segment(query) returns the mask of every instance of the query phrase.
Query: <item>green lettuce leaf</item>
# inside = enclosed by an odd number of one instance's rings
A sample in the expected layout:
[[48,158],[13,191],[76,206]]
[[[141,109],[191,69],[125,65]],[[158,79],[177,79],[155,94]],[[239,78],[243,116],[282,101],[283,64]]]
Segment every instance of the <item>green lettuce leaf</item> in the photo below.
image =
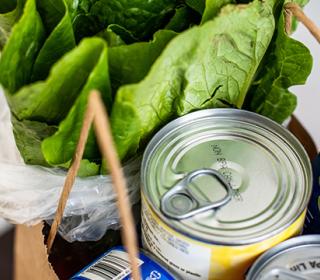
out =
[[16,144],[25,163],[35,165],[49,166],[43,156],[41,149],[41,144],[42,140],[48,137],[56,132],[57,128],[54,126],[49,126],[45,123],[33,121],[25,120],[21,121],[17,120],[13,115],[12,117],[13,131],[14,133]]
[[[98,164],[94,162],[90,162],[90,161],[86,159],[82,159],[80,162],[80,166],[77,175],[79,177],[86,177],[98,175],[100,174],[100,164]],[[70,159],[70,161],[64,164],[59,165],[59,167],[61,167],[67,169],[70,167],[71,161]]]
[[[35,165],[39,165],[48,167],[52,167],[47,162],[44,157],[41,148],[41,144],[44,139],[54,134],[57,130],[57,126],[50,126],[45,123],[33,121],[25,120],[21,121],[17,120],[13,115],[11,119],[12,120],[14,136],[15,136],[15,141],[20,153],[26,164]],[[91,176],[98,175],[100,171],[100,165],[96,163],[90,161],[86,159],[81,160],[79,171],[78,170],[77,176],[82,177],[86,177]],[[58,166],[68,169],[70,165],[71,160],[64,165],[62,164]]]
[[8,39],[11,33],[11,31],[15,23],[18,21],[22,14],[24,5],[25,4],[25,0],[18,0],[18,2],[9,0],[8,2],[7,0],[8,5],[10,3],[14,4],[13,8],[8,8],[13,6],[7,5],[2,3],[4,5],[4,9],[0,11],[0,51],[2,50]]
[[94,35],[104,29],[111,24],[116,24],[124,28],[133,34],[134,37],[140,40],[145,39],[149,39],[155,31],[165,26],[168,19],[174,12],[175,7],[178,5],[179,0],[154,0],[152,1],[138,0],[67,0],[71,8],[72,6],[72,18],[77,41],[81,40],[81,38]]
[[82,177],[86,177],[90,176],[99,175],[100,171],[100,164],[94,163],[95,162],[91,162],[88,160],[84,159],[82,160],[81,160],[79,169],[77,175],[77,176]]
[[[107,46],[102,44],[103,48],[99,52],[99,57],[87,80],[85,85],[76,101],[65,119],[60,124],[57,132],[52,136],[44,140],[42,144],[42,151],[47,162],[52,165],[61,165],[71,161],[73,155],[79,138],[85,111],[87,107],[88,95],[92,89],[96,89],[100,91],[105,104],[108,110],[110,110],[112,104],[110,83],[109,78],[108,63]],[[91,129],[86,145],[84,156],[85,159],[99,161],[101,157],[95,139],[94,134]],[[98,40],[100,46],[102,41]],[[93,39],[90,39],[91,43]]]
[[147,74],[151,66],[171,39],[176,36],[175,32],[168,30],[160,30],[154,34],[153,40],[149,42],[139,42],[129,45],[124,45],[113,47],[109,49],[109,59],[110,75],[113,92],[115,92],[120,86],[125,84],[136,83],[143,79]]
[[206,6],[205,0],[186,0],[185,3],[200,14],[202,15],[205,9],[205,4]]
[[53,124],[57,125],[60,121],[64,119],[78,96],[98,61],[105,47],[105,41],[99,38],[89,38],[82,41],[80,45],[61,58],[52,68],[49,76],[46,81],[37,82],[24,87],[14,95],[7,97],[12,110],[18,119],[26,119],[45,122],[49,124]]
[[49,34],[36,59],[33,68],[31,80],[36,81],[45,79],[48,75],[50,70],[54,63],[60,59],[65,54],[76,46],[71,19],[68,10],[68,8],[63,0],[41,0],[37,2],[39,10],[48,34]]
[[37,4],[37,9],[40,14],[46,30],[47,34],[50,34],[56,27],[64,16],[67,10],[65,0],[36,0]]
[[[53,64],[57,61],[67,52],[75,47],[75,40],[73,32],[72,23],[64,0],[58,0],[53,2],[52,0],[41,0],[28,5],[28,11],[24,11],[24,16],[18,24],[16,29],[10,38],[7,49],[4,50],[0,65],[0,69],[4,69],[3,79],[0,80],[9,92],[15,92],[25,85],[38,80],[42,80],[46,78]],[[24,1],[19,0],[16,10],[12,12],[10,19],[15,20],[23,6]],[[34,34],[29,38],[35,41],[28,40],[27,34]],[[5,43],[7,39],[5,37],[2,42]],[[4,17],[0,18],[0,27],[1,21]],[[8,37],[9,33],[4,36]],[[38,30],[41,30],[41,34]]]
[[288,88],[294,85],[304,84],[312,69],[312,57],[309,50],[301,43],[287,36],[284,27],[284,17],[282,9],[282,5],[280,5],[280,12],[277,13],[279,18],[277,30],[274,35],[272,42],[262,65],[259,70],[257,77],[251,88],[246,101],[246,109],[259,113],[281,123],[293,113],[297,103],[296,96],[291,93]]
[[132,32],[128,30],[122,26],[118,24],[111,24],[106,28],[112,30],[115,34],[119,35],[122,40],[127,44],[131,44],[137,42],[138,40],[139,39],[135,37]]
[[235,3],[235,0],[206,0],[205,5],[205,10],[204,10],[201,22],[202,24],[209,20],[211,20],[218,15],[222,7],[228,4]]
[[193,10],[187,6],[182,5],[176,8],[174,16],[173,16],[165,27],[164,29],[172,30],[176,32],[180,32],[188,28],[192,25],[198,24],[200,21],[200,16]]
[[17,4],[16,0],[0,0],[0,13],[7,13],[15,9]]
[[27,0],[24,9],[22,17],[19,20],[14,26],[10,37],[5,45],[0,61],[0,82],[10,93],[14,93],[24,85],[29,83],[31,79],[31,75],[34,62],[38,54],[45,39],[45,32],[41,18],[36,9],[36,4],[35,0]]
[[120,157],[123,158],[136,152],[141,141],[145,141],[159,126],[164,124],[174,117],[199,109],[217,107],[236,107],[241,108],[246,94],[253,79],[256,71],[270,43],[274,30],[274,19],[271,6],[261,1],[255,1],[245,7],[233,5],[227,6],[213,21],[209,21],[201,26],[192,28],[175,37],[168,45],[154,64],[146,77],[138,84],[123,86],[118,90],[115,103],[112,111],[111,122],[115,140]]
[[96,36],[103,38],[107,43],[109,47],[113,47],[117,46],[124,45],[126,44],[119,34],[118,34],[112,29],[112,25],[110,25],[104,30],[96,34]]

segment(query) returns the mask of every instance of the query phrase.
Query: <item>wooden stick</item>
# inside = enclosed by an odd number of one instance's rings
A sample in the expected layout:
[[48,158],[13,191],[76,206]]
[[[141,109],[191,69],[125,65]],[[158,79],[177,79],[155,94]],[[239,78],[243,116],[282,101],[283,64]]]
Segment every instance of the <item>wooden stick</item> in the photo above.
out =
[[[305,25],[305,26],[320,44],[320,30],[317,26],[311,19],[307,17],[299,5],[294,3],[289,3],[285,5],[286,17],[286,30],[287,34],[291,34],[291,26],[292,18],[291,14],[296,17],[299,21]],[[288,29],[290,26],[290,32]]]
[[61,222],[66,204],[69,197],[70,192],[72,188],[80,166],[89,132],[94,116],[94,110],[89,105],[85,113],[83,124],[80,134],[79,140],[77,145],[76,150],[71,163],[71,166],[68,171],[67,175],[60,198],[59,202],[53,223],[52,223],[47,242],[48,253],[50,253],[58,228]]
[[121,233],[122,233],[122,239],[128,253],[132,269],[132,278],[136,280],[141,279],[140,272],[137,261],[138,251],[138,245],[134,221],[130,208],[130,202],[128,198],[125,178],[121,168],[120,162],[118,158],[112,136],[107,114],[98,92],[93,91],[90,96],[90,104],[92,108],[94,108],[95,113],[94,120],[94,126],[100,150],[109,167],[113,181],[114,190],[117,195],[117,203],[119,211],[121,223],[123,226]]

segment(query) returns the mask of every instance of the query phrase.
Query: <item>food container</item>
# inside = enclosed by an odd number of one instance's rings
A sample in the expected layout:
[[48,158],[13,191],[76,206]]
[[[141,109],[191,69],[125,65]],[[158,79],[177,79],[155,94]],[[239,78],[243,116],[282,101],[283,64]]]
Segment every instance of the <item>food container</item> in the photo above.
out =
[[283,127],[268,119],[253,113],[232,109],[210,109],[192,113],[171,122],[158,132],[150,142],[144,154],[142,166],[142,234],[143,246],[167,264],[185,279],[243,279],[248,268],[259,255],[277,244],[301,232],[311,191],[311,165],[304,149],[292,134]]
[[251,268],[246,278],[248,280],[274,280],[278,279],[285,280],[313,280],[320,279],[320,235],[310,235],[294,238],[286,241],[280,244],[263,254],[254,264]]

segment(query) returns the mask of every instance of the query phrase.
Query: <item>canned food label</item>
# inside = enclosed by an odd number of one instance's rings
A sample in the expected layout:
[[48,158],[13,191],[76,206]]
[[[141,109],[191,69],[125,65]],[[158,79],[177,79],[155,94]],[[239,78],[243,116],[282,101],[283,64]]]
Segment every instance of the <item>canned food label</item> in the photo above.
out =
[[[127,280],[131,279],[130,275],[131,269],[128,255],[123,247],[115,247],[107,252],[95,261],[86,267],[70,279],[73,280]],[[174,280],[175,278],[165,269],[155,261],[148,256],[141,252],[140,251],[137,261],[140,268],[141,274],[143,280]]]
[[[142,237],[143,247],[145,248],[154,254],[184,279],[188,279],[192,280],[199,279],[208,279],[210,270],[211,248],[199,245],[195,242],[188,242],[179,238],[169,230],[164,228],[165,225],[159,223],[152,214],[150,209],[147,208],[146,203],[142,203]],[[192,259],[192,263],[190,263],[190,259]]]
[[260,242],[242,246],[222,246],[206,243],[192,239],[187,236],[175,231],[164,223],[152,210],[142,194],[142,237],[143,247],[151,252],[161,260],[169,267],[184,279],[192,280],[207,279],[224,279],[222,280],[244,279],[244,273],[258,256],[266,250],[287,239],[300,233],[305,216],[305,210],[297,220],[286,229],[269,239]]

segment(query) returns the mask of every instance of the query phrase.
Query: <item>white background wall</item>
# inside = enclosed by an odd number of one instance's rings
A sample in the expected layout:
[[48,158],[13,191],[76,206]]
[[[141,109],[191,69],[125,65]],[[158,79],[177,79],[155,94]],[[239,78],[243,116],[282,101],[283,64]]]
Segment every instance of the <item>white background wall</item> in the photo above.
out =
[[[298,105],[295,114],[312,136],[316,143],[319,151],[320,149],[320,45],[305,28],[301,23],[297,30],[293,35],[293,37],[304,43],[310,50],[314,59],[314,63],[312,72],[306,84],[307,85],[293,87],[291,90],[298,96]],[[320,27],[320,0],[310,0],[309,4],[304,9],[305,13]]]
[[[298,97],[298,106],[295,114],[312,136],[316,143],[319,151],[320,149],[320,45],[309,33],[304,27],[300,24],[297,30],[293,35],[293,37],[301,41],[309,47],[314,58],[314,63],[312,72],[306,84],[307,85],[293,87],[292,90]],[[320,0],[311,0],[305,9],[305,13],[320,27]],[[0,235],[8,229],[8,225],[0,219]]]

